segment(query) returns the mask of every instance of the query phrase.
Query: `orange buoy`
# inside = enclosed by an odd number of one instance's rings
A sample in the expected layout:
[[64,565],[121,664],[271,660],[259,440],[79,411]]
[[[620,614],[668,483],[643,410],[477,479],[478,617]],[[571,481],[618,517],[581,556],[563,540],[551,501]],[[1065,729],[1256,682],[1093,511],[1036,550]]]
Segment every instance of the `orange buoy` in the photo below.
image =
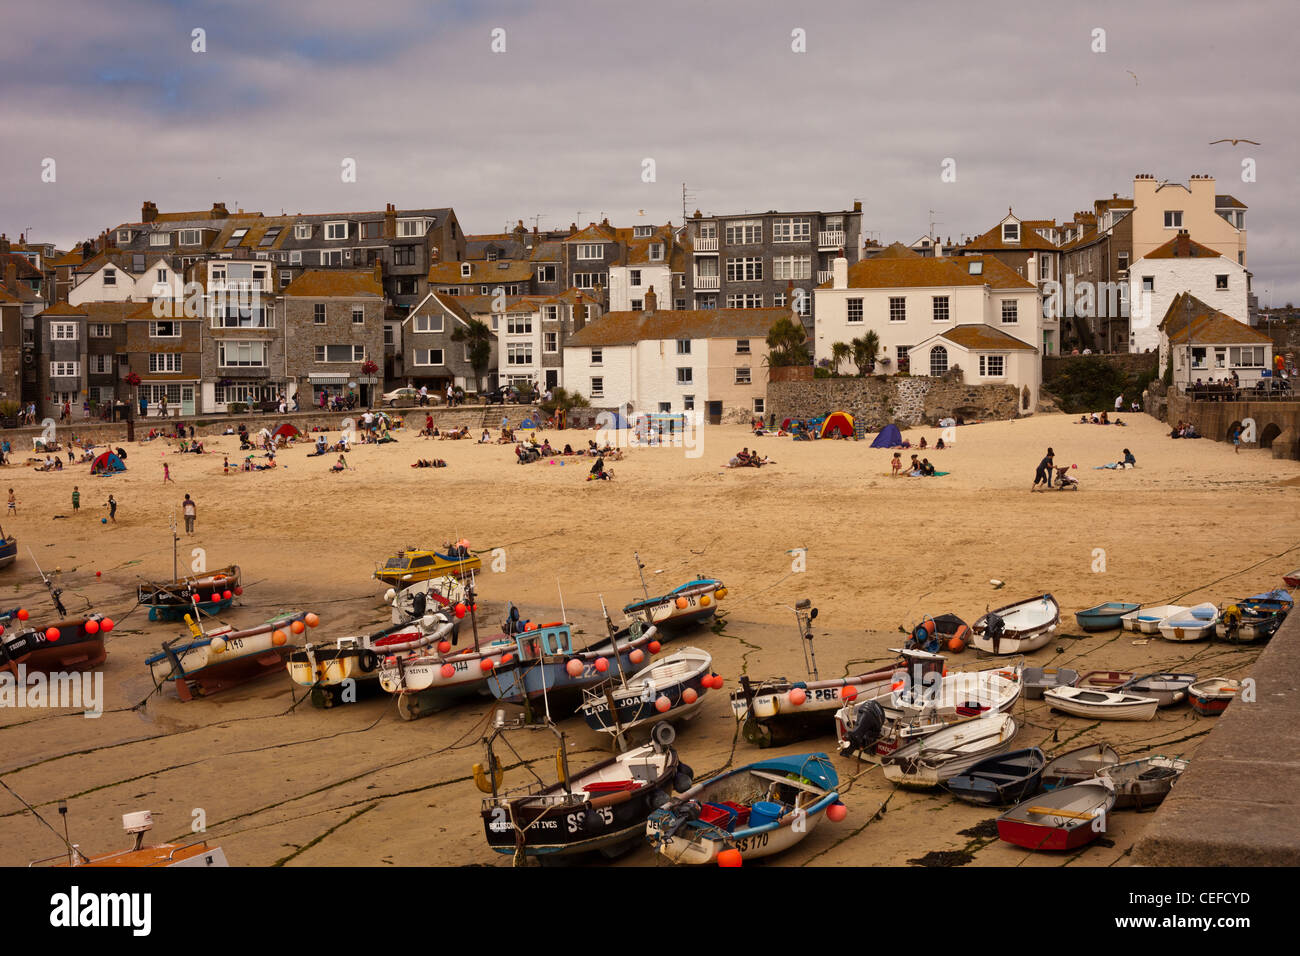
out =
[[601,673],[607,672],[609,665],[607,659],[603,657],[599,657],[594,663],[595,670]]
[[646,645],[651,654],[658,654],[661,649],[661,643],[656,640],[652,640]]
[[687,608],[689,604],[688,600],[684,597],[678,597],[675,602],[676,607],[681,610],[683,610]]
[[437,648],[439,652],[445,654],[449,652],[451,648],[450,642],[444,640],[438,643]]
[[443,678],[450,678],[455,674],[455,669],[453,665],[449,663],[446,663],[441,666],[440,672]]
[[272,633],[272,641],[274,646],[282,646],[287,642],[288,636],[283,630],[277,629]]
[[304,620],[307,626],[313,628],[317,627],[320,622],[320,618],[314,613],[310,612],[305,615]]
[[300,634],[304,632],[305,626],[303,622],[295,619],[291,624],[291,631],[295,634]]
[[965,648],[965,641],[959,636],[953,636],[948,643],[948,649],[955,653],[961,653]]
[[682,698],[683,702],[690,704],[694,703],[698,698],[698,693],[692,688],[688,687],[683,691]]
[[656,710],[661,713],[667,712],[671,707],[671,701],[665,696],[661,696],[656,699],[655,704]]
[[845,684],[840,691],[840,698],[846,701],[853,701],[858,695],[857,686]]
[[806,702],[807,696],[806,692],[803,688],[795,687],[788,694],[789,701],[792,705],[799,706]]
[[643,662],[645,657],[644,652],[639,649],[634,649],[629,655],[629,660],[634,664],[639,664]]
[[740,850],[733,848],[721,851],[717,856],[717,862],[720,867],[741,867],[743,864],[743,858]]
[[848,809],[844,804],[837,802],[827,808],[827,816],[830,821],[837,823],[841,822],[847,817]]
[[570,677],[575,677],[575,678],[581,675],[583,671],[583,665],[581,661],[577,659],[571,659],[566,665],[566,670]]

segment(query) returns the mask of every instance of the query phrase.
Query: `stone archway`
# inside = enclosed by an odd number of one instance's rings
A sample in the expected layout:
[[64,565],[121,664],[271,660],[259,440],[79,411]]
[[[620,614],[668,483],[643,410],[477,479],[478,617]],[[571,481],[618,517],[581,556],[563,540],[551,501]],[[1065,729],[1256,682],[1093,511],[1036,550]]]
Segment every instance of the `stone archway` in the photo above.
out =
[[1275,423],[1270,423],[1264,427],[1259,436],[1258,444],[1260,448],[1271,448],[1276,438],[1281,434],[1282,430],[1280,426]]

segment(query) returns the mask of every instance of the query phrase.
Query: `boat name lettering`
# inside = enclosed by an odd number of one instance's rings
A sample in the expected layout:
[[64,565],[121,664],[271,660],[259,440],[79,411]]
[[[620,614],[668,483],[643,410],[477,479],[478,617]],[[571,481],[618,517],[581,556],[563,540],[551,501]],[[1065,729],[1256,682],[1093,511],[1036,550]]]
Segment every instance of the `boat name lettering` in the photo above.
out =
[[751,849],[759,849],[768,845],[770,833],[766,831],[736,841],[735,848],[739,850],[743,853]]
[[606,825],[612,824],[614,819],[612,810],[608,808],[593,808],[587,811],[567,814],[566,821],[569,833],[576,833],[586,820],[588,814],[592,814]]

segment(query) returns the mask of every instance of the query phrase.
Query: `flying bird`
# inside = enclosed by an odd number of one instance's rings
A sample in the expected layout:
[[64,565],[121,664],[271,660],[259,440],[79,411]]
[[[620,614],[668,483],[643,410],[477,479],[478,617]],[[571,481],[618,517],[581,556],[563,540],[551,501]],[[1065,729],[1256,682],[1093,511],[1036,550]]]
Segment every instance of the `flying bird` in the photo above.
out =
[[1138,79],[1137,74],[1130,70],[1126,70],[1127,73],[1134,78],[1135,84],[1136,86],[1138,83]]
[[1255,141],[1247,139],[1228,139],[1227,138],[1213,141],[1209,144],[1211,145],[1228,142],[1235,146],[1241,143],[1248,143],[1254,145],[1263,145]]

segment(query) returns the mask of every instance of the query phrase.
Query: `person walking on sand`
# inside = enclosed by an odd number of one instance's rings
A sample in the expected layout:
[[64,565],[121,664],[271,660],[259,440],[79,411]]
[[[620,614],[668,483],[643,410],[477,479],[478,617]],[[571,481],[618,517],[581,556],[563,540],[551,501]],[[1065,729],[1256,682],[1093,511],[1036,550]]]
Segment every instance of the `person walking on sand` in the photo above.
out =
[[116,517],[117,503],[113,495],[110,494],[105,506],[109,509],[109,518],[113,524],[116,524]]
[[170,473],[169,465],[165,462],[163,463],[164,473],[164,483],[170,482],[174,483],[174,480],[171,478]]
[[901,453],[895,451],[891,464],[891,477],[898,477],[902,468]]
[[74,489],[72,493],[72,507],[74,514],[79,512],[80,508],[80,499],[79,486],[74,486]]
[[1044,491],[1051,488],[1052,475],[1054,466],[1054,450],[1049,446],[1047,453],[1038,466],[1036,472],[1033,485],[1031,491],[1039,490],[1038,487],[1040,483],[1044,484]]
[[7,514],[17,515],[16,506],[17,502],[14,489],[10,487],[8,497],[8,501]]
[[189,494],[186,494],[183,503],[183,514],[187,534],[192,535],[194,532],[194,525],[196,517],[196,504]]
[[1239,454],[1240,446],[1240,442],[1242,431],[1241,427],[1237,426],[1232,430],[1231,439],[1234,446],[1234,454]]
[[229,474],[229,460],[228,454],[224,456],[223,467],[223,473],[227,475]]

